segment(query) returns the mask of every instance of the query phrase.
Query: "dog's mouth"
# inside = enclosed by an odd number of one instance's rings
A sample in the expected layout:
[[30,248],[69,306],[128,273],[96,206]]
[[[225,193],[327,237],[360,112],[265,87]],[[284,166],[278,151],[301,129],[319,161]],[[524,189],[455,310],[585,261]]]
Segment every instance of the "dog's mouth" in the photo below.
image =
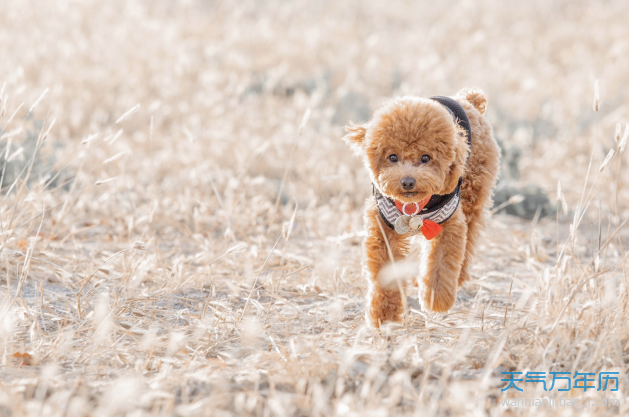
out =
[[410,192],[404,192],[400,193],[395,196],[396,200],[397,200],[403,203],[420,203],[431,195],[421,191],[412,191]]

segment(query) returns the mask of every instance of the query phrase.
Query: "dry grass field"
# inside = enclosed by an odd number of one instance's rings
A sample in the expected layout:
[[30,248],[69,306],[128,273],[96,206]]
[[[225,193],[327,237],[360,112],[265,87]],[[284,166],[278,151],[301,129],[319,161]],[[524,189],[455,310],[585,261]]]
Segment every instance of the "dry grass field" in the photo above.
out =
[[[627,279],[629,240],[629,151],[620,152],[629,134],[629,6],[626,1],[335,1],[0,0],[0,416],[373,416],[626,415],[629,411],[629,286]],[[550,211],[525,218],[493,214],[468,283],[460,290],[456,306],[446,314],[422,313],[411,287],[404,324],[367,329],[363,318],[365,286],[360,277],[362,207],[371,190],[367,174],[340,139],[346,122],[364,120],[385,98],[402,95],[451,95],[467,85],[485,89],[490,100],[487,114],[506,152],[502,187],[537,186],[550,197]],[[539,384],[523,384],[524,392],[501,391],[503,371],[619,372],[619,391],[544,391]],[[506,407],[500,401],[506,399],[559,397],[619,400],[614,407]]]

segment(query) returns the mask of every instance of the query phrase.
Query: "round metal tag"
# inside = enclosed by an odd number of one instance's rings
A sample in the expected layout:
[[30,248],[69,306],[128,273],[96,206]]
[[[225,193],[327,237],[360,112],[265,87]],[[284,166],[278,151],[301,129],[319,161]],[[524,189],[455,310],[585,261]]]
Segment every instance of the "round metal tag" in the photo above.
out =
[[410,216],[408,216],[402,215],[396,220],[394,225],[395,231],[399,234],[404,234],[408,233],[410,229],[409,224]]
[[423,221],[421,217],[417,216],[410,218],[408,225],[409,224],[410,229],[415,230],[423,226]]

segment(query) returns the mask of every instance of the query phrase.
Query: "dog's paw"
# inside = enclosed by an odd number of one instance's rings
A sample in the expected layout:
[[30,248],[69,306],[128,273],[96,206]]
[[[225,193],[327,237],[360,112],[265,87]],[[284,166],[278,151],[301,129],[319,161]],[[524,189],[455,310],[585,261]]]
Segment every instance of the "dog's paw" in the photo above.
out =
[[457,96],[462,97],[475,107],[481,114],[485,113],[487,105],[487,98],[485,94],[482,90],[475,88],[465,88],[457,93]]
[[453,292],[452,289],[446,287],[440,286],[436,288],[424,285],[420,285],[419,298],[422,310],[439,313],[448,311],[453,306],[456,299],[456,287]]
[[400,291],[396,290],[387,290],[379,288],[372,288],[369,292],[366,299],[366,322],[371,327],[377,328],[381,325],[387,322],[400,322],[402,318],[403,308]]

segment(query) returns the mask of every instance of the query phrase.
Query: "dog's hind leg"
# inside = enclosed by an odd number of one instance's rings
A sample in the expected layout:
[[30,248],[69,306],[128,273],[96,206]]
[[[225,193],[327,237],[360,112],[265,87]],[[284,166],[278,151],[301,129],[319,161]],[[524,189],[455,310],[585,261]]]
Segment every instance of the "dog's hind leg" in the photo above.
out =
[[[491,193],[497,176],[497,162],[489,163],[489,161],[498,161],[498,151],[496,150],[495,155],[483,164],[475,164],[468,173],[466,179],[463,184],[462,191],[461,207],[465,216],[467,225],[467,239],[464,262],[458,281],[459,286],[463,285],[470,277],[469,272],[482,231],[485,227],[487,212],[486,208],[492,205]],[[484,153],[490,153],[486,149]]]
[[465,255],[467,230],[465,219],[460,206],[451,218],[443,224],[443,228],[440,234],[430,241],[422,239],[422,245],[420,259],[419,284],[419,300],[424,310],[442,312],[449,310],[455,302],[458,284],[458,280]]
[[[403,311],[403,306],[400,291],[398,285],[405,285],[396,281],[392,282],[383,282],[380,275],[382,268],[391,261],[391,255],[395,261],[403,259],[408,252],[407,239],[390,229],[381,218],[375,204],[368,204],[365,214],[365,219],[367,234],[364,243],[363,274],[368,282],[368,292],[366,300],[366,320],[372,327],[378,327],[386,321],[400,322]],[[387,247],[387,242],[391,252]]]
[[460,286],[469,279],[469,271],[480,236],[485,224],[486,209],[492,205],[491,196],[499,171],[500,152],[489,124],[481,115],[486,110],[487,102],[484,94],[478,90],[468,89],[459,92],[460,102],[468,114],[473,133],[473,144],[472,153],[469,159],[461,191],[461,205],[468,227],[467,240],[464,263],[457,283]]
[[467,237],[464,261],[461,270],[457,283],[459,287],[469,280],[469,269],[472,263],[478,241],[481,233],[485,226],[485,211],[482,207],[479,209],[467,212],[466,214],[467,226]]

